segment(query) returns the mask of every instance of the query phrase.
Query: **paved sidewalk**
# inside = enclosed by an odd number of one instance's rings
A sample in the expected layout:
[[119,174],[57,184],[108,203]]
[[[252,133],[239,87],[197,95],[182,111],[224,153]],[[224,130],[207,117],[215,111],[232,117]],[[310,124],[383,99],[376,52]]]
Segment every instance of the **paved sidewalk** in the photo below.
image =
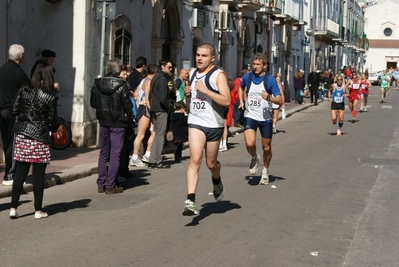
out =
[[[97,164],[99,151],[96,147],[88,148],[69,148],[60,151],[52,150],[51,161],[46,170],[46,188],[49,187],[66,183],[78,179],[93,175],[97,173]],[[308,103],[300,105],[292,102],[286,104],[286,113],[287,117],[295,113],[313,106],[312,104]],[[4,166],[3,163],[0,167],[0,198],[10,197],[12,186],[5,186],[1,185],[4,175]],[[24,189],[27,193],[33,190],[30,176],[28,176]],[[230,131],[232,135],[243,131],[243,128],[231,127]],[[169,148],[163,151],[167,154],[173,153],[173,149]],[[309,103],[309,98],[305,100]],[[281,111],[280,113],[280,120],[281,118]]]

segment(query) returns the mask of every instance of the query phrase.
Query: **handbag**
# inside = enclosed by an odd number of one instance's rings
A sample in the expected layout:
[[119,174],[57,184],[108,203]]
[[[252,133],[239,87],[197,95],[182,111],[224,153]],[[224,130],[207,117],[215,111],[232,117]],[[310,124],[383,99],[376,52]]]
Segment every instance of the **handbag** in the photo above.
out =
[[67,143],[67,131],[64,125],[60,124],[57,130],[57,131],[52,134],[53,138],[53,144],[56,145],[61,146],[65,146]]

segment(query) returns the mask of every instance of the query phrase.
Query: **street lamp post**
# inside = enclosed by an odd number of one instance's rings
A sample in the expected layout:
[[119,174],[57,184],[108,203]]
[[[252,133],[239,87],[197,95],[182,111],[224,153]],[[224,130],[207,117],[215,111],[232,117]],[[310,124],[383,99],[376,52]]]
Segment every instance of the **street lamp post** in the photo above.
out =
[[[309,60],[308,52],[309,54],[308,47],[310,42],[310,38],[309,37],[313,35],[313,30],[309,28],[305,31],[305,35],[303,41],[302,39],[303,53],[303,57],[304,64],[303,68],[306,74],[306,71],[309,71],[309,65],[307,61]],[[307,65],[308,67],[308,68],[306,67]]]

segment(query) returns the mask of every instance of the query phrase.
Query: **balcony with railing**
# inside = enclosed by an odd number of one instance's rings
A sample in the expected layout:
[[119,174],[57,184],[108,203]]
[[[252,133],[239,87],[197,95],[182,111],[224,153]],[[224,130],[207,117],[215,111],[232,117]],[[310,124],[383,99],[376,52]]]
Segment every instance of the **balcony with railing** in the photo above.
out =
[[339,37],[339,24],[328,18],[324,16],[322,17],[316,17],[315,20],[315,24],[314,35],[317,36],[324,38],[333,39]]
[[264,12],[265,14],[272,15],[277,14],[281,14],[282,8],[282,0],[258,0],[262,6],[259,12]]
[[241,5],[239,6],[245,7],[251,10],[256,11],[258,10],[263,6],[261,2],[260,1],[250,0],[243,0]]
[[236,8],[238,5],[243,3],[243,0],[220,0],[220,5],[229,5],[227,6],[232,7]]

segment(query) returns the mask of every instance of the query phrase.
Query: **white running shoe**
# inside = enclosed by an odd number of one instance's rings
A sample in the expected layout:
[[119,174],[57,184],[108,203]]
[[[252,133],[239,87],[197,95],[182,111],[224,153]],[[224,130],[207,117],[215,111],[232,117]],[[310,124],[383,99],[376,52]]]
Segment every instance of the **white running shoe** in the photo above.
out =
[[256,154],[255,157],[252,158],[251,161],[249,169],[249,173],[252,175],[255,175],[257,173],[258,169],[259,161],[260,159],[258,154]]
[[219,148],[219,152],[223,152],[228,151],[227,146],[223,146]]
[[337,134],[335,135],[340,136],[342,135],[342,134],[340,129],[337,129]]
[[144,163],[138,158],[139,159],[133,160],[131,159],[129,162],[130,165],[132,166],[139,167],[143,167],[148,166]]
[[141,160],[141,161],[145,163],[149,163],[149,158],[144,155]]
[[45,212],[41,211],[36,211],[34,215],[34,218],[37,219],[47,218],[48,216],[49,215]]
[[189,216],[198,215],[199,213],[195,204],[195,203],[188,199],[184,202],[184,207],[182,215],[185,216]]
[[259,185],[265,185],[269,184],[269,177],[268,173],[263,173],[260,180]]

